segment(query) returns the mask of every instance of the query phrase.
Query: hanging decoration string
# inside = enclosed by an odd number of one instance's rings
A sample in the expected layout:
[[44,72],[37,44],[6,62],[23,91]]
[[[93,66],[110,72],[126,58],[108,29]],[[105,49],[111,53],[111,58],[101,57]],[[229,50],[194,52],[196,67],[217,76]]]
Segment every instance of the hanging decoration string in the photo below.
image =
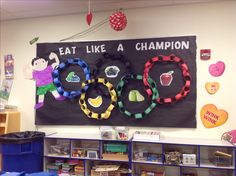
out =
[[70,40],[76,38],[81,38],[94,31],[98,29],[103,26],[103,25],[109,21],[109,17],[106,17],[105,19],[98,23],[83,31],[78,33],[66,38],[59,40],[61,41],[65,41]]
[[89,1],[88,12],[91,13],[90,6],[90,0]]
[[93,16],[93,15],[90,9],[90,0],[89,1],[88,12],[86,16],[86,21],[89,26],[90,26]]
[[[85,30],[81,32],[75,34],[71,36],[60,40],[61,42],[64,41],[71,40],[76,38],[80,38],[84,37],[94,31],[97,30],[105,24],[109,22],[110,16],[107,17],[101,21]],[[122,11],[123,9],[121,8],[116,11]],[[89,13],[90,11],[90,0],[89,2]]]

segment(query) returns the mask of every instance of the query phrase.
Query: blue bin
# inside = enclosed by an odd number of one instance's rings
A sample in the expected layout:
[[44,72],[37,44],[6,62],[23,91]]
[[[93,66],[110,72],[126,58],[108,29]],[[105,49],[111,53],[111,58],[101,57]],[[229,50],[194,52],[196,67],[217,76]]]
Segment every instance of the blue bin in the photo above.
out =
[[22,137],[22,139],[18,138],[18,140],[10,141],[12,142],[7,142],[5,143],[1,141],[2,145],[1,144],[2,162],[2,169],[3,171],[12,172],[21,172],[23,171],[27,173],[40,172],[44,171],[43,170],[43,143],[44,135],[41,136],[43,137],[32,138],[32,139],[25,136]]

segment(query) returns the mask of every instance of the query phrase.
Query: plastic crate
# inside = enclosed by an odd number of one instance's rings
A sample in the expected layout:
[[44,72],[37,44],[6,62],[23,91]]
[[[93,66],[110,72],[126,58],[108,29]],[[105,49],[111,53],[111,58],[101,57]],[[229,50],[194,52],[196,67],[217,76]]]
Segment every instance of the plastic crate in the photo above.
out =
[[43,139],[40,139],[29,142],[18,144],[11,143],[3,144],[1,145],[2,159],[2,169],[3,171],[12,172],[21,172],[23,171],[27,173],[39,172],[43,171]]
[[105,151],[108,152],[116,152],[123,153],[127,152],[127,145],[123,144],[105,144]]

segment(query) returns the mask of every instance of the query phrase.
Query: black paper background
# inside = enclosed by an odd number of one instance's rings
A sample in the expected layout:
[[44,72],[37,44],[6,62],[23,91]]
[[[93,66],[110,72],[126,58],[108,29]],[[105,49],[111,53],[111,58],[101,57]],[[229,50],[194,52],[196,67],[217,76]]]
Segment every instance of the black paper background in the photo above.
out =
[[[65,61],[69,58],[80,58],[86,61],[90,67],[91,72],[93,70],[96,60],[102,57],[102,53],[86,53],[86,46],[105,45],[106,52],[116,54],[122,54],[133,63],[133,69],[135,74],[142,74],[145,62],[153,57],[160,55],[168,55],[173,54],[183,59],[188,65],[191,75],[191,90],[188,96],[176,103],[171,105],[159,105],[145,118],[137,120],[133,118],[130,118],[120,113],[117,107],[112,111],[111,117],[107,120],[98,120],[90,119],[82,112],[78,103],[78,99],[62,101],[56,101],[50,92],[45,95],[44,106],[36,111],[35,124],[40,125],[101,125],[124,126],[162,127],[195,128],[196,124],[195,114],[196,112],[196,36],[185,36],[181,37],[174,37],[126,40],[94,41],[83,42],[55,43],[43,43],[37,44],[37,56],[48,58],[49,52],[56,52],[61,62]],[[156,63],[149,74],[157,84],[158,91],[162,97],[173,96],[179,92],[183,85],[182,74],[177,64],[170,64]],[[145,93],[142,81],[130,81],[125,87],[122,96],[125,102],[125,107],[132,112],[142,111],[150,104]],[[149,50],[137,51],[135,48],[136,43],[141,42],[157,42],[176,41],[189,41],[190,45],[189,49],[175,49]],[[66,90],[73,90],[80,89],[81,83],[69,83],[63,80],[70,71],[75,71],[80,77],[83,82],[85,78],[82,69],[77,65],[66,68],[61,74],[63,84]],[[100,76],[105,78],[104,70],[108,65],[117,65],[121,70],[117,78],[106,78],[115,86],[126,71],[126,70],[122,63],[109,61],[100,68]],[[128,101],[128,93],[130,89],[135,89],[139,90],[141,94],[145,96],[145,101],[140,103],[132,103]],[[174,70],[172,85],[168,87],[161,86],[159,78],[162,73],[170,71],[170,70]],[[59,48],[72,47],[76,46],[75,54],[60,55]],[[101,112],[105,110],[110,102],[109,98],[104,98],[104,102],[101,107],[95,112]],[[87,97],[97,97],[97,92],[91,87],[87,93]],[[117,52],[117,48],[120,43],[123,45],[124,51]],[[88,103],[87,104],[89,108],[95,110]]]

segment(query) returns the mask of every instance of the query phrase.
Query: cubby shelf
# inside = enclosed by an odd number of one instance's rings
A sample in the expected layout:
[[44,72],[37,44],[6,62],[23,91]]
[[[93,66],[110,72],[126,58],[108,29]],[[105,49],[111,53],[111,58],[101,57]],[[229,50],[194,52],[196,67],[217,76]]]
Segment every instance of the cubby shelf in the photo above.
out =
[[[191,173],[192,172],[197,173],[198,176],[208,176],[215,175],[211,173],[219,172],[223,176],[236,176],[235,165],[235,160],[236,148],[231,144],[220,140],[196,139],[166,138],[168,139],[161,138],[161,140],[157,141],[136,140],[131,138],[127,140],[123,141],[119,140],[106,140],[102,139],[99,135],[89,134],[61,134],[57,133],[45,137],[45,151],[44,156],[45,160],[45,165],[54,158],[77,159],[83,161],[85,170],[84,171],[86,176],[90,175],[89,169],[91,169],[90,164],[94,162],[105,163],[109,163],[113,162],[120,163],[126,163],[130,171],[129,176],[133,175],[136,176],[141,175],[142,168],[149,168],[149,166],[155,168],[162,170],[165,170],[165,176],[183,176],[187,173]],[[117,144],[123,144],[127,145],[127,152],[128,160],[121,160],[113,158],[109,159],[103,159],[104,145],[108,143]],[[178,164],[174,163],[166,163],[165,153],[172,150],[181,151],[182,154],[194,154],[196,159],[194,164],[183,164],[182,161]],[[232,155],[230,162],[227,166],[217,165],[210,161],[213,153],[218,150]],[[73,157],[73,148],[91,148],[97,150],[97,158],[82,157]],[[65,156],[58,156],[50,154],[50,146],[55,145],[57,141],[61,141],[65,147],[64,151],[69,153]],[[136,156],[139,150],[151,153],[158,154],[153,156],[159,156],[159,159],[155,161],[142,160],[138,160],[134,157]]]
[[146,164],[150,164],[163,165],[163,163],[162,162],[158,162],[146,161],[142,161],[132,160],[132,163],[137,163]]
[[220,166],[216,166],[209,162],[203,162],[205,163],[201,163],[199,167],[200,168],[211,168],[224,169],[234,170],[235,169],[234,166],[224,167]]
[[68,155],[61,155],[57,156],[59,155],[55,155],[47,154],[49,155],[44,155],[44,157],[58,158],[72,158]]
[[19,132],[20,130],[20,112],[18,111],[12,110],[8,110],[10,111],[6,111],[0,112],[0,134],[3,134],[13,132]]

